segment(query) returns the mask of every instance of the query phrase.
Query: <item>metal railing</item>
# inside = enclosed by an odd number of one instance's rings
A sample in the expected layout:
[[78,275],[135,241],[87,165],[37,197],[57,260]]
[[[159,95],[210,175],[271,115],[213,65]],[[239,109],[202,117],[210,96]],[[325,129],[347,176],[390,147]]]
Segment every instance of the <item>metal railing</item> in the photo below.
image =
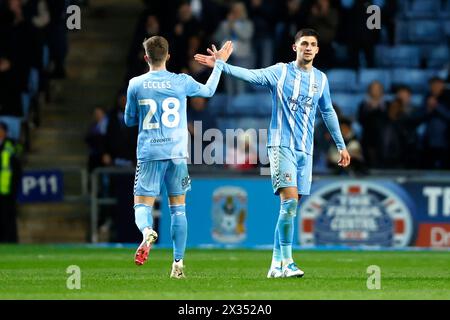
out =
[[136,169],[132,167],[101,167],[93,170],[90,177],[91,185],[91,197],[90,201],[91,211],[91,226],[90,235],[92,243],[98,243],[98,229],[99,211],[99,207],[103,205],[113,205],[117,203],[117,199],[112,197],[99,197],[99,176],[106,174],[110,175],[113,174],[127,174],[134,175]]

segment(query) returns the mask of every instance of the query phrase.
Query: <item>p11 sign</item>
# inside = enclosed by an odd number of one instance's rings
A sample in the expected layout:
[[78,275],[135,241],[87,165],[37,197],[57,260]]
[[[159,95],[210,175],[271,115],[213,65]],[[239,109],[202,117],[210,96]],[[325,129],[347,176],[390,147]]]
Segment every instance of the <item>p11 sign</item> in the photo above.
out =
[[18,201],[22,203],[41,202],[57,202],[63,200],[63,176],[61,171],[26,171],[23,175],[21,181],[18,199]]

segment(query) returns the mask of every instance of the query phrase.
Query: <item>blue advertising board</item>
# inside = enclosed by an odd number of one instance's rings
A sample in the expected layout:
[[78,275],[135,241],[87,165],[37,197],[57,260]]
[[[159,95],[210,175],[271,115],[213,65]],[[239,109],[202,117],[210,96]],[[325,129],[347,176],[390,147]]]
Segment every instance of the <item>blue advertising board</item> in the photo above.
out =
[[[346,246],[403,247],[410,246],[433,247],[450,247],[450,183],[421,181],[417,182],[398,182],[393,179],[359,179],[339,178],[314,181],[310,196],[302,197],[296,219],[294,238],[294,244],[305,246],[341,245]],[[193,178],[192,189],[187,195],[188,239],[188,246],[203,246],[214,245],[252,247],[271,246],[279,210],[279,198],[273,194],[270,179],[266,177],[254,178]],[[162,214],[160,228],[160,244],[170,246],[170,215],[167,208],[167,200],[165,195],[162,199]]]
[[43,171],[25,171],[22,176],[18,196],[18,201],[21,203],[44,202],[57,202],[63,200],[63,175],[61,171],[53,170],[46,171],[42,170]]

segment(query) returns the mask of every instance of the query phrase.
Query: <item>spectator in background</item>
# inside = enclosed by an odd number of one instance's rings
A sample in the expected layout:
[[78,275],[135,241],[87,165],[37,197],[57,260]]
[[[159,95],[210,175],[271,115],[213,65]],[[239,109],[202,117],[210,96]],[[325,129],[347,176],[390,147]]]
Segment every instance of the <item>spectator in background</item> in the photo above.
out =
[[398,100],[398,102],[402,105],[402,109],[403,109],[405,113],[409,114],[414,111],[414,109],[419,106],[413,105],[412,98],[412,94],[411,90],[408,86],[404,85],[403,85],[396,87],[395,94],[395,99],[393,100]]
[[[211,128],[216,128],[215,118],[211,116],[211,115],[207,108],[207,99],[202,97],[193,97],[189,99],[189,103],[187,111],[188,126],[188,130],[191,135],[191,148],[190,152],[191,162],[189,163],[194,163],[194,160],[198,162],[197,156],[194,152],[196,151],[196,144],[201,143],[201,148],[202,154],[205,147],[212,142],[203,141],[203,136],[204,132]],[[195,156],[195,158],[191,158]]]
[[342,26],[344,38],[343,41],[347,44],[348,50],[349,66],[355,69],[359,68],[361,66],[360,59],[360,52],[363,52],[365,60],[365,67],[370,68],[374,68],[374,57],[375,45],[379,39],[379,30],[376,29],[372,30],[367,28],[367,18],[368,20],[367,7],[373,4],[369,1],[363,0],[354,0],[347,11],[345,17],[342,21],[344,25]]
[[330,0],[317,0],[312,7],[310,15],[308,15],[307,22],[308,26],[316,30],[320,36],[320,50],[317,62],[317,67],[321,69],[328,69],[334,65],[334,55],[335,55],[332,44],[336,36],[337,27],[339,22],[339,18],[338,11],[331,6]]
[[145,61],[144,57],[145,53],[142,44],[145,38],[146,39],[156,35],[159,35],[161,31],[158,17],[151,13],[142,18],[142,20],[138,24],[131,44],[129,50],[127,60],[127,70],[125,82],[126,84],[132,78],[143,74],[148,72],[148,65]]
[[352,158],[352,162],[351,165],[345,168],[340,167],[336,167],[336,163],[340,160],[340,155],[335,145],[331,144],[328,150],[327,155],[327,166],[338,174],[345,173],[357,174],[361,173],[365,173],[367,169],[366,169],[361,145],[356,137],[354,132],[352,128],[352,122],[349,118],[341,117],[339,119],[340,129],[342,133],[348,151]]
[[444,97],[445,81],[439,78],[432,78],[429,82],[429,92],[424,100],[425,102],[424,106],[420,112],[420,121],[425,124],[425,131],[422,140],[423,152],[421,156],[423,169],[450,169],[449,160],[450,146],[449,136],[450,124],[450,107]]
[[7,125],[1,122],[0,123],[0,206],[0,242],[6,242],[13,243],[17,242],[17,226],[16,219],[17,213],[16,202],[18,187],[21,175],[21,171],[20,164],[16,150],[16,146],[14,142],[7,137],[8,129]]
[[169,60],[169,65],[172,72],[187,72],[188,68],[187,62],[193,57],[194,53],[198,51],[202,34],[199,22],[197,20],[192,14],[191,5],[187,2],[183,2],[179,7],[177,13],[177,19],[169,33],[169,40],[172,51],[178,53]]
[[[160,25],[159,20],[157,16],[153,14],[149,14],[144,18],[144,23],[141,27],[137,29],[133,37],[129,51],[127,60],[129,68],[131,66],[144,55],[143,51],[142,42],[146,39],[156,35],[160,35]],[[145,68],[148,69],[148,67]]]
[[418,168],[419,166],[418,143],[418,137],[416,131],[417,123],[415,113],[416,115],[418,106],[414,105],[412,99],[412,94],[411,90],[408,86],[402,85],[403,86],[398,86],[395,92],[395,97],[394,101],[399,104],[402,111],[401,121],[401,125],[405,131],[403,146],[404,151],[408,156],[407,161],[405,161],[403,167],[410,168]]
[[102,157],[105,152],[104,147],[106,143],[106,137],[108,121],[105,110],[100,107],[94,108],[93,117],[93,121],[90,125],[86,134],[85,139],[89,149],[88,172],[91,173],[94,169],[103,165]]
[[408,122],[408,117],[403,105],[402,101],[397,99],[391,102],[388,107],[386,113],[386,117],[379,135],[379,139],[381,140],[380,157],[380,161],[377,167],[389,169],[401,169],[406,167],[410,167],[415,151],[411,155],[411,150],[408,144],[410,132]]
[[273,64],[273,47],[274,43],[273,39],[274,35],[275,15],[274,17],[275,7],[274,1],[269,0],[250,0],[248,5],[249,9],[249,16],[254,26],[253,46],[253,54],[255,57],[254,68],[262,68]]
[[384,99],[384,89],[382,84],[378,81],[374,81],[368,86],[367,95],[364,101],[361,102],[358,108],[358,112],[357,119],[362,128],[362,145],[364,158],[369,167],[380,167],[380,154],[381,142],[380,137],[385,120],[386,103]]
[[[253,22],[248,19],[245,5],[241,2],[236,2],[231,5],[231,8],[225,20],[221,22],[214,36],[215,41],[222,45],[225,41],[229,40],[233,41],[234,47],[234,54],[229,58],[229,63],[241,66],[247,68],[253,68],[252,45],[252,39],[254,32]],[[246,86],[244,82],[229,77],[225,77],[225,86],[227,93],[233,95],[241,93],[245,90]]]
[[[108,114],[108,121],[105,142],[105,153],[103,154],[102,161],[105,166],[113,166],[133,168],[136,164],[136,151],[138,131],[138,127],[126,127],[124,120],[124,112],[126,104],[126,93],[120,92],[117,97],[116,105]],[[107,193],[112,197],[117,199],[117,205],[107,212],[103,212],[100,216],[100,222],[104,221],[102,228],[108,230],[111,235],[111,241],[124,242],[137,242],[139,234],[129,227],[132,221],[133,213],[131,209],[133,204],[133,193],[123,192],[125,185],[132,189],[134,177],[127,174],[117,174],[111,175],[109,181],[103,181],[102,187],[109,187]]]
[[127,127],[124,122],[124,112],[126,104],[126,93],[120,92],[117,97],[116,106],[108,113],[108,121],[105,140],[106,141],[105,150],[102,161],[104,165],[110,166],[110,165],[134,167],[136,163],[136,156],[135,152],[136,148],[138,131],[138,127]]
[[6,89],[6,96],[4,105],[1,112],[5,114],[21,117],[23,116],[23,110],[21,98],[21,93],[28,90],[28,83],[31,67],[36,64],[36,56],[38,56],[35,29],[29,20],[25,19],[22,2],[19,0],[8,0],[2,14],[2,31],[3,53],[0,53],[0,60],[2,60],[2,66],[0,66],[0,71],[2,74],[3,82],[9,81],[9,83],[5,83]]
[[291,47],[285,44],[290,44],[298,31],[306,26],[306,21],[308,13],[310,9],[310,1],[304,0],[286,0],[280,13],[276,13],[279,17],[279,21],[276,26],[275,35],[275,44],[276,62],[285,62],[292,61],[293,57]]
[[66,0],[46,0],[50,15],[49,34],[49,40],[50,58],[52,66],[52,72],[51,76],[54,78],[65,78],[66,74],[65,67],[65,61],[68,50],[67,31],[66,22],[67,8],[70,2]]

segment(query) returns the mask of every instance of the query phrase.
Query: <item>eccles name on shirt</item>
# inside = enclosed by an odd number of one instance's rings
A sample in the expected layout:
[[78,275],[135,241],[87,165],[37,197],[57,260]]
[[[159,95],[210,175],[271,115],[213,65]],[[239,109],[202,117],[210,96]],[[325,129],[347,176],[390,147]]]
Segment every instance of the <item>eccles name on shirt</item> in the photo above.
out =
[[144,81],[143,84],[143,88],[146,89],[170,89],[171,87],[171,82],[169,81],[164,81],[160,82],[154,81]]

